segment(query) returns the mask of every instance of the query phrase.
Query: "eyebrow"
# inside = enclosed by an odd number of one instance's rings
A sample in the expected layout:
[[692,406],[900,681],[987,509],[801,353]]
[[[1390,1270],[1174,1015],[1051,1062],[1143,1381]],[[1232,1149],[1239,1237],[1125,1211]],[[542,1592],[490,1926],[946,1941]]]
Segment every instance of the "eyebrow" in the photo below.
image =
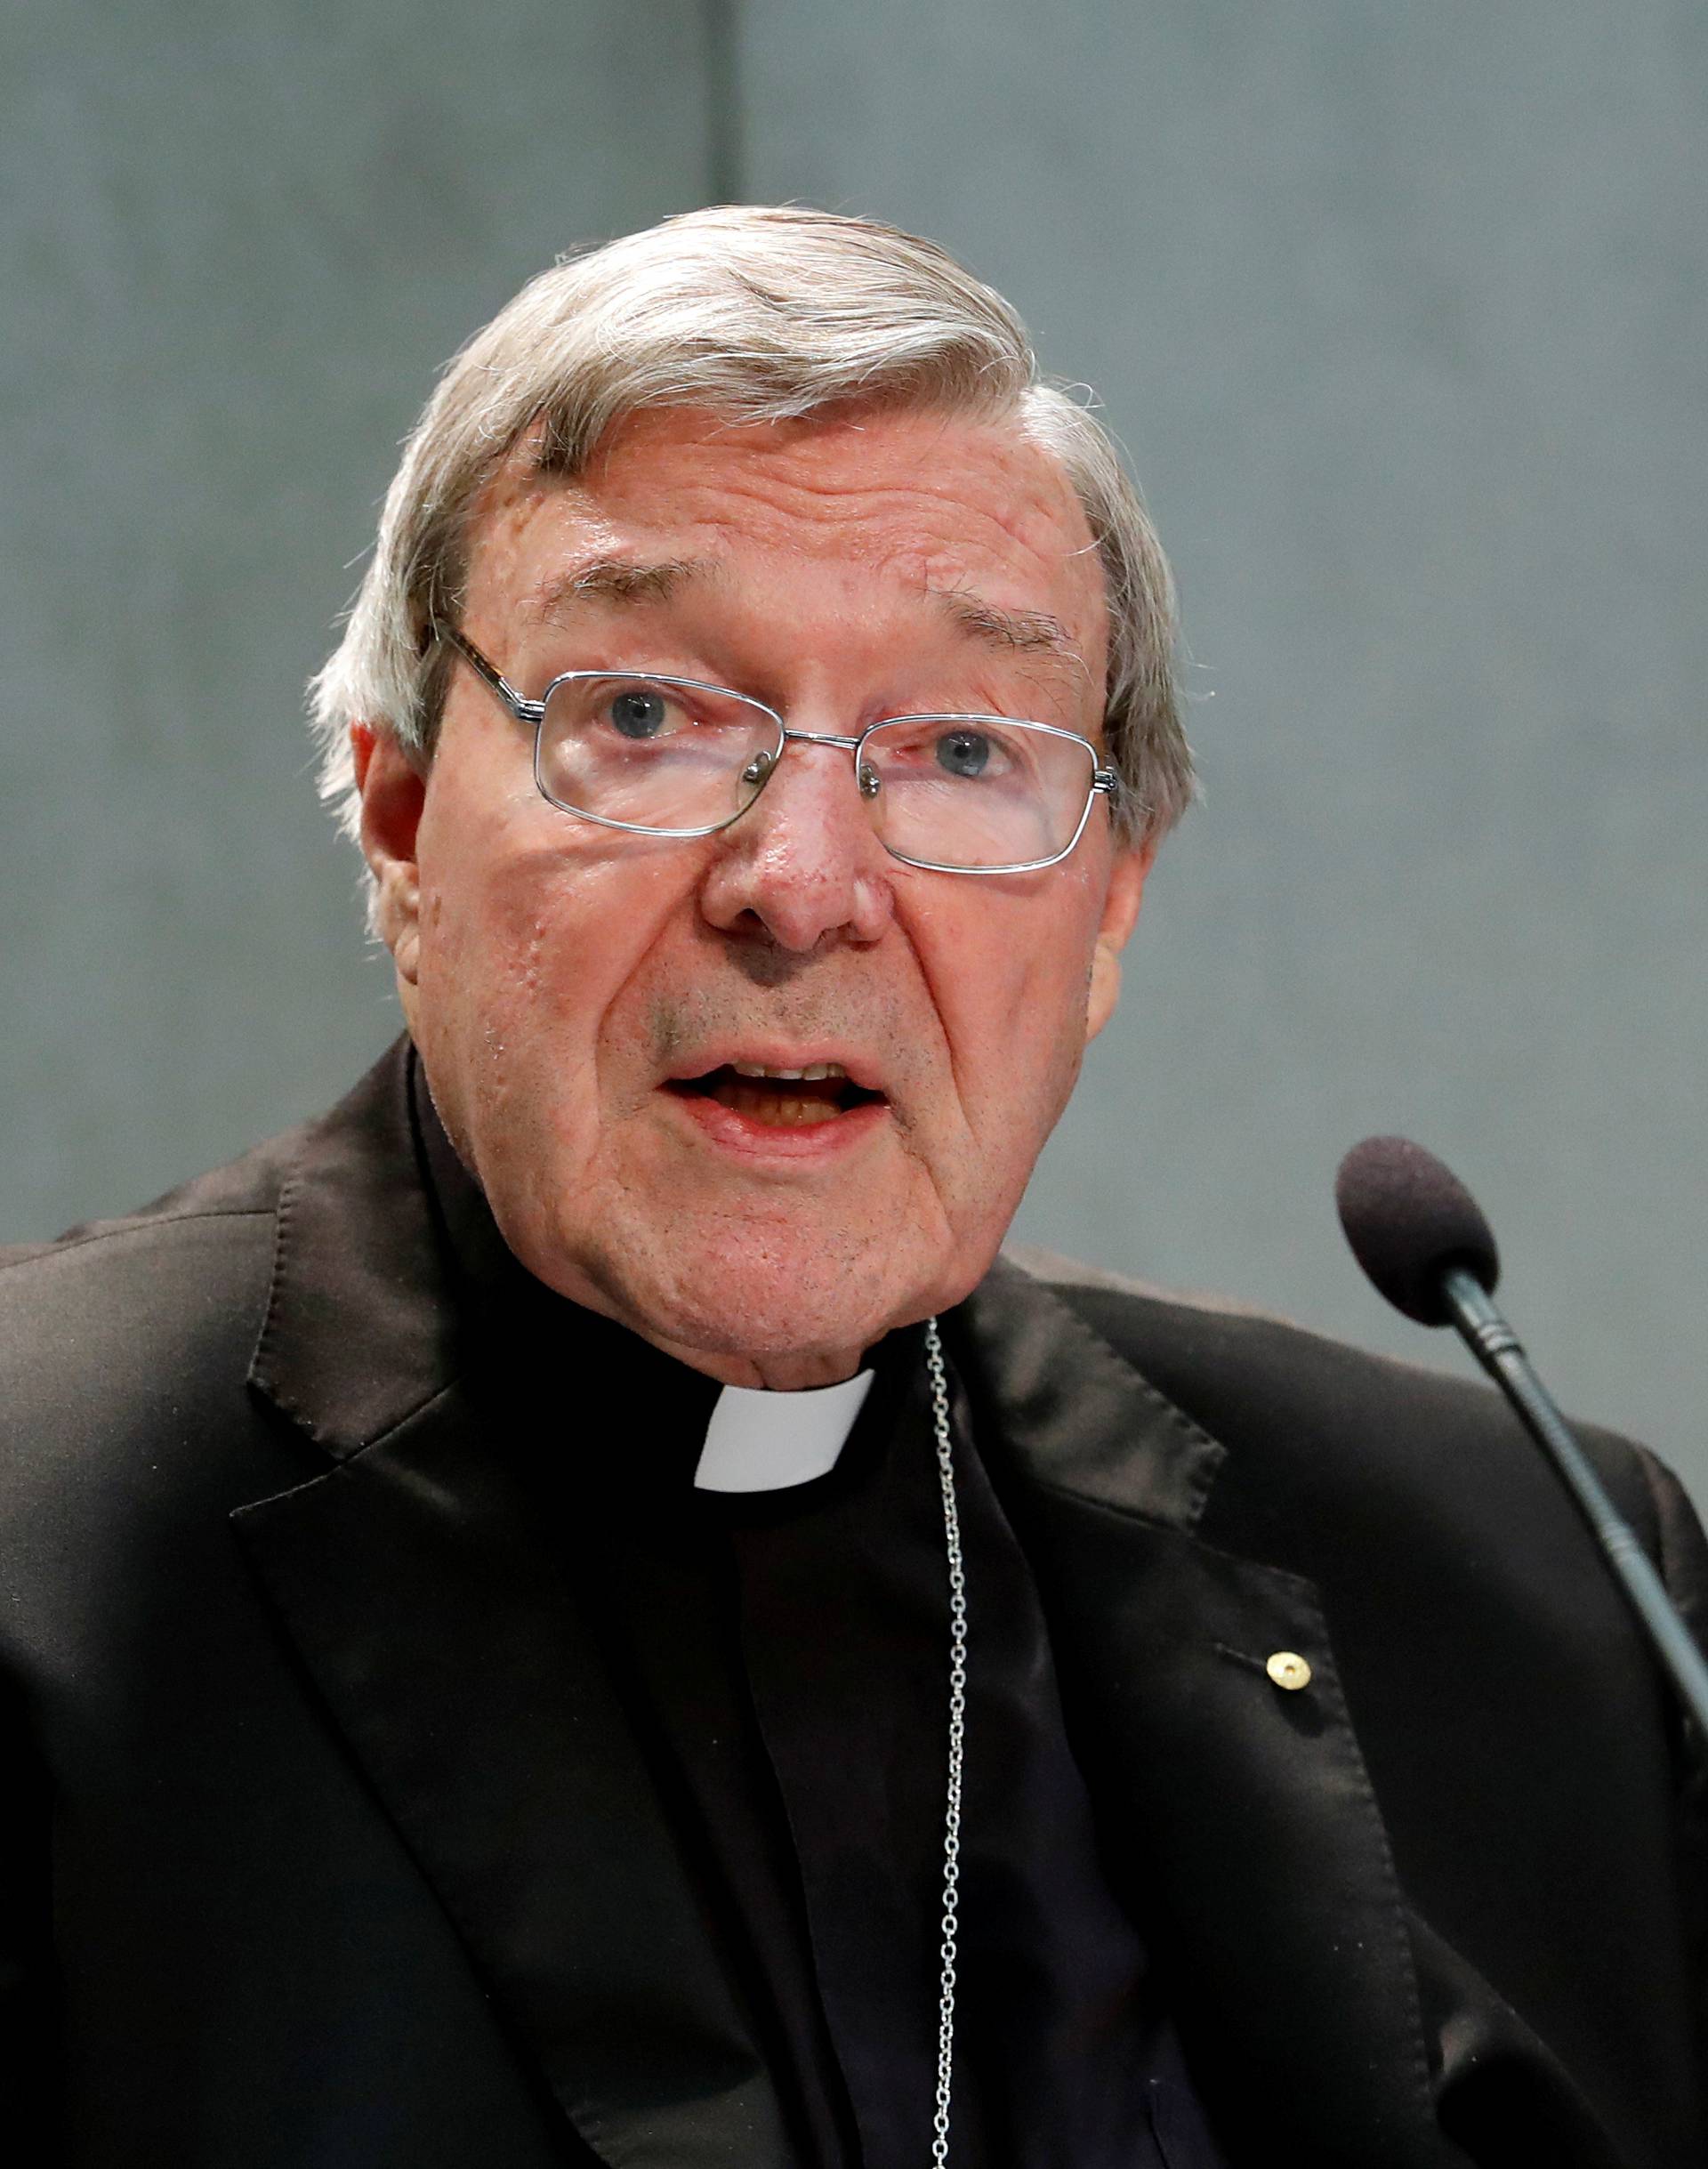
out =
[[541,579],[528,600],[530,611],[544,623],[558,620],[575,603],[591,601],[663,603],[672,599],[685,584],[713,580],[721,569],[712,559],[675,559],[647,563],[615,555],[595,559],[572,573],[560,573]]
[[1064,660],[1079,661],[1077,650],[1061,621],[1047,612],[1008,609],[992,603],[971,590],[958,589],[927,589],[962,632],[984,643],[1012,651],[1042,653]]
[[[530,611],[544,623],[557,622],[578,602],[663,604],[673,599],[685,585],[716,584],[725,568],[714,558],[671,559],[649,562],[616,555],[599,557],[574,571],[543,577],[529,598]],[[1009,652],[1035,654],[1077,665],[1083,660],[1063,622],[1047,612],[999,607],[969,588],[926,588],[925,593],[958,630],[978,642]]]

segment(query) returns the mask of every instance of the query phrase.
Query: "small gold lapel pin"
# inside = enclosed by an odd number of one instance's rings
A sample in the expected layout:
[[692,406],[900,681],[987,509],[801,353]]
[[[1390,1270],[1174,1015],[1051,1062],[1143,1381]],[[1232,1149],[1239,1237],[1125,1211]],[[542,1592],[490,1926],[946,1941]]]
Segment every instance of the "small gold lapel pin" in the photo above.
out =
[[1269,1679],[1276,1687],[1286,1691],[1297,1691],[1308,1686],[1312,1679],[1312,1667],[1302,1656],[1290,1649],[1274,1652],[1267,1660],[1265,1669]]

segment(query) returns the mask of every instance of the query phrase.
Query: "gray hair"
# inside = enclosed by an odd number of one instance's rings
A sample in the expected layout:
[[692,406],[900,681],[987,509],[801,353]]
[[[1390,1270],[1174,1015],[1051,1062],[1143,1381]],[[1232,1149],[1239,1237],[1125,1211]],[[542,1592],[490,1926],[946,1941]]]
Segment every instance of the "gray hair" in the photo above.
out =
[[1105,733],[1125,788],[1114,802],[1122,833],[1132,841],[1159,837],[1184,810],[1195,790],[1175,686],[1173,585],[1156,535],[1108,433],[1067,391],[1042,381],[1027,330],[1010,304],[935,245],[876,222],[792,207],[732,206],[695,211],[560,262],[534,279],[450,361],[411,436],[384,504],[376,544],[335,651],[310,685],[310,714],[321,746],[320,794],[353,835],[360,818],[348,731],[363,722],[430,758],[445,697],[447,662],[427,630],[434,619],[455,623],[463,600],[473,518],[484,488],[526,435],[539,473],[576,478],[611,426],[644,407],[698,406],[740,423],[789,420],[858,404],[988,419],[1008,418],[1059,461],[1083,507],[1103,568],[1109,626]]

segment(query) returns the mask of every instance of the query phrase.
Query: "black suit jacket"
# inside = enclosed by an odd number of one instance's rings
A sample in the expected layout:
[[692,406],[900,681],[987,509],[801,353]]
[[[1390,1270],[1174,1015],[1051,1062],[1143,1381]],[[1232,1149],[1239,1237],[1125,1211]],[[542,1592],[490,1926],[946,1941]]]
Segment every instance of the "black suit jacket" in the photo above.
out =
[[[90,1228],[0,1270],[1,2077],[12,2134],[44,2106],[57,2121],[36,2159],[114,2169],[535,2169],[594,2158],[627,2169],[779,2168],[790,2158],[776,2100],[580,1613],[562,1531],[536,1510],[522,1442],[463,1371],[443,1245],[422,1183],[400,1049],[328,1117],[128,1220]],[[1160,1956],[1199,2084],[1236,2162],[1422,2169],[1474,2162],[1680,2169],[1702,2161],[1703,1779],[1651,1665],[1558,1487],[1485,1391],[1371,1359],[1285,1326],[1003,1264],[945,1326],[984,1457],[1034,1565],[1113,1881]],[[1702,1617],[1708,1560],[1678,1487],[1647,1455],[1592,1438],[1601,1471],[1680,1598]],[[630,1439],[584,1436],[570,1407],[553,1451],[623,1451]],[[1309,1659],[1309,1688],[1277,1689],[1264,1660],[1285,1649]]]

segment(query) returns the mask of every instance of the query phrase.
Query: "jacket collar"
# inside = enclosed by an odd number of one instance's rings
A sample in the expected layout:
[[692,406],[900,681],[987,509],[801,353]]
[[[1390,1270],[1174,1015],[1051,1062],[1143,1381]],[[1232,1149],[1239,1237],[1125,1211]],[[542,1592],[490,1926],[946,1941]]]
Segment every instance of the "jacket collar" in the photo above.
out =
[[449,1384],[460,1368],[459,1329],[448,1283],[447,1238],[424,1176],[425,1149],[417,1105],[416,1061],[409,1041],[399,1038],[342,1103],[306,1130],[284,1176],[278,1202],[273,1264],[266,1312],[248,1382],[336,1459],[346,1458],[423,1408]]

